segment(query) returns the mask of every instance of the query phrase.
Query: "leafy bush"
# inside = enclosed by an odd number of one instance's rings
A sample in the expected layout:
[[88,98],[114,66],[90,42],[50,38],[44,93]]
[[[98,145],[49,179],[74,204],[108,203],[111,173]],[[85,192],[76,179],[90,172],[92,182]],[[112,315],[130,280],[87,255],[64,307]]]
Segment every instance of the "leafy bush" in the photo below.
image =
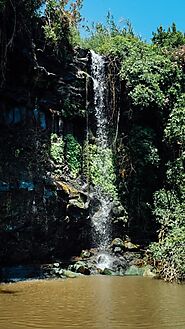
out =
[[64,143],[63,139],[56,134],[52,134],[51,137],[51,143],[50,154],[52,159],[58,164],[62,165],[64,162]]
[[179,227],[183,225],[185,220],[185,203],[184,205],[185,198],[181,195],[182,200],[178,198],[177,194],[172,190],[161,189],[161,190],[155,193],[154,196],[154,213],[157,220],[157,221],[161,224],[160,235],[165,236],[172,229],[177,226],[179,226]]
[[83,159],[87,162],[88,160],[88,165],[86,163],[86,166],[88,166],[88,172],[87,175],[89,176],[89,180],[104,193],[107,194],[113,198],[117,198],[116,181],[116,177],[114,167],[114,163],[112,150],[109,148],[103,149],[97,145],[89,144],[87,147],[87,144],[84,151],[86,155],[86,159]]
[[136,126],[136,124],[130,132],[129,145],[129,150],[132,158],[135,165],[135,170],[137,165],[138,166],[142,166],[143,167],[149,165],[153,165],[158,166],[160,161],[158,151],[154,143],[156,137],[154,132],[151,128],[147,128],[140,126]]
[[157,32],[154,32],[153,35],[152,42],[158,46],[160,47],[171,48],[176,48],[180,46],[185,44],[185,34],[177,30],[175,23],[173,23],[171,28],[170,26],[166,32],[161,25],[157,28]]
[[45,3],[45,23],[43,26],[44,32],[47,40],[58,49],[58,48],[62,41],[64,45],[65,44],[70,41],[74,32],[74,28],[76,28],[77,23],[81,20],[80,9],[82,5],[82,0],[60,0],[62,1],[54,0],[46,0]]
[[177,103],[171,113],[170,113],[165,132],[166,139],[170,142],[174,142],[179,145],[183,145],[185,142],[185,94],[182,94]]
[[[165,53],[155,45],[151,45],[147,44],[134,35],[132,28],[129,24],[124,28],[117,27],[112,16],[108,15],[107,23],[105,26],[99,22],[94,28],[94,31],[91,32],[91,36],[82,41],[82,46],[92,49],[101,54],[115,56],[119,58],[121,63],[120,78],[126,82],[126,86],[129,99],[132,105],[141,109],[151,107],[162,110],[168,106],[175,103],[182,91],[182,84],[183,76],[182,71],[176,62],[172,60],[172,53]],[[177,31],[168,33],[172,33],[183,34]]]
[[166,187],[160,190],[154,194],[154,214],[161,227],[159,233],[159,242],[151,245],[150,248],[153,257],[159,270],[160,275],[166,280],[171,281],[175,280],[180,281],[185,279],[185,198],[185,170],[184,166],[185,162],[184,137],[185,130],[184,111],[184,95],[182,95],[174,107],[169,116],[166,127],[164,131],[165,135],[165,140],[172,152],[171,159],[167,164],[166,179]]
[[155,261],[155,264],[158,268],[160,276],[164,278],[167,281],[177,281],[177,282],[185,280],[185,227],[183,226],[181,227],[175,226],[164,239],[162,239],[158,242],[151,244],[150,248],[153,257]]
[[89,28],[90,36],[87,38],[81,40],[81,47],[92,49],[98,53],[107,55],[110,54],[119,55],[125,49],[127,50],[130,43],[132,44],[139,39],[134,36],[133,30],[131,25],[129,21],[126,21],[125,27],[120,27],[115,24],[113,16],[108,12],[107,16],[106,25],[101,24],[103,23],[98,23]]
[[72,177],[75,178],[79,175],[81,167],[82,153],[82,148],[80,144],[75,137],[71,134],[67,134],[65,138],[66,146],[66,156],[67,164],[68,166]]
[[181,70],[178,65],[172,62],[170,56],[166,56],[158,51],[150,45],[143,45],[141,52],[137,47],[133,46],[131,55],[122,61],[121,76],[126,82],[126,86],[130,100],[132,105],[141,108],[150,108],[154,107],[160,109],[160,111],[165,107],[170,105],[176,101],[181,92],[182,88],[183,75]]

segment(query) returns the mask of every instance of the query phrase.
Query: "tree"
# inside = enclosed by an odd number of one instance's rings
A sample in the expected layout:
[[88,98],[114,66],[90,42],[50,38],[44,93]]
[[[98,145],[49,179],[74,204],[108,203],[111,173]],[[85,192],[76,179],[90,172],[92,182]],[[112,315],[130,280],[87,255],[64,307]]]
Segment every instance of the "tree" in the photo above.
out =
[[72,28],[76,27],[77,23],[81,20],[80,10],[82,5],[82,0],[77,0],[73,1],[67,0],[46,0],[45,3],[45,23],[43,27],[44,29],[45,35],[48,41],[54,45],[58,47],[62,41],[68,40],[71,32]]
[[185,34],[177,30],[176,25],[174,22],[171,27],[169,27],[167,31],[160,25],[157,29],[157,32],[153,32],[153,36],[152,40],[153,44],[157,45],[159,47],[172,48],[176,48],[185,44]]

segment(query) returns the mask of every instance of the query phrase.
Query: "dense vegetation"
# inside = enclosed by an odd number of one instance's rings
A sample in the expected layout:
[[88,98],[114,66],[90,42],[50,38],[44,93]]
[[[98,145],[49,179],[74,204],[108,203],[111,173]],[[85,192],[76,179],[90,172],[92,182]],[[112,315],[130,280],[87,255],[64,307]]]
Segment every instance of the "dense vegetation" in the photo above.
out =
[[107,18],[107,25],[97,24],[90,37],[85,40],[82,44],[113,59],[118,59],[121,64],[120,69],[120,78],[124,85],[124,107],[121,111],[127,110],[126,127],[122,121],[118,131],[123,132],[122,139],[118,140],[118,161],[117,166],[121,166],[120,185],[120,191],[127,201],[126,205],[130,218],[145,221],[146,227],[149,220],[153,222],[153,229],[158,224],[159,241],[150,245],[150,256],[154,264],[158,269],[160,276],[170,281],[175,280],[183,280],[185,276],[185,256],[184,252],[185,242],[185,198],[185,176],[184,172],[185,156],[185,76],[185,48],[185,35],[176,29],[175,23],[166,32],[161,25],[153,35],[152,44],[148,44],[133,34],[132,26],[128,22],[126,28],[120,28],[115,25],[110,13]]
[[[6,67],[8,55],[21,35],[26,34],[31,51],[34,52],[33,36],[35,32],[33,26],[42,25],[41,34],[37,37],[44,42],[46,47],[56,54],[61,60],[65,61],[67,57],[69,48],[77,44],[84,48],[88,48],[107,56],[118,67],[120,84],[120,108],[114,112],[114,125],[118,124],[118,135],[115,141],[114,152],[117,171],[117,182],[122,201],[129,218],[129,224],[139,230],[140,224],[148,230],[152,225],[153,231],[158,230],[158,241],[150,244],[149,258],[157,268],[161,276],[170,281],[174,280],[178,281],[185,279],[185,257],[184,253],[185,241],[185,175],[184,171],[185,155],[185,35],[176,29],[175,23],[166,31],[160,26],[153,35],[152,43],[148,44],[136,36],[129,21],[124,28],[116,26],[111,15],[107,16],[107,25],[97,24],[91,31],[90,37],[80,40],[76,24],[81,20],[80,9],[83,1],[53,0],[42,1],[20,0],[0,0],[0,9],[1,31],[0,35],[1,49],[1,86],[6,82]],[[75,178],[80,169],[81,153],[80,147],[73,135],[68,134],[65,141],[70,170]],[[51,135],[52,144],[51,155],[54,161],[62,161],[63,157],[64,141],[56,135]],[[94,184],[101,183],[94,166],[97,150],[92,146],[90,157],[90,163]],[[113,183],[115,179],[112,166],[106,188],[115,194]]]

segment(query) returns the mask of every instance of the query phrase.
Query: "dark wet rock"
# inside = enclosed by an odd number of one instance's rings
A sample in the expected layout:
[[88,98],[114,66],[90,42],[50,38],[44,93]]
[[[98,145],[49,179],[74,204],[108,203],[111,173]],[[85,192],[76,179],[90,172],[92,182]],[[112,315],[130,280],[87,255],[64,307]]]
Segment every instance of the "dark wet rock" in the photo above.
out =
[[0,281],[7,282],[13,282],[40,278],[40,279],[45,277],[43,269],[38,265],[27,265],[25,266],[21,265],[17,265],[19,266],[2,267],[0,271]]
[[54,262],[53,267],[58,268],[60,267],[60,263],[55,263]]
[[90,205],[89,205],[91,210],[93,213],[93,214],[99,211],[99,210],[101,206],[101,204],[98,198],[96,198],[96,197],[92,192],[89,197],[90,197]]
[[69,270],[74,271],[72,272],[80,273],[86,275],[90,275],[90,270],[87,263],[86,263],[82,261],[79,261],[74,264],[69,266]]
[[89,250],[82,250],[80,257],[83,259],[90,258],[88,257],[92,256],[92,252]]
[[115,217],[121,217],[123,214],[125,210],[124,209],[124,208],[119,201],[115,202],[114,202],[111,212],[112,216]]
[[123,240],[119,238],[115,238],[111,243],[110,247],[114,250],[116,248],[120,248],[122,251],[125,247]]
[[121,270],[126,270],[126,269],[128,265],[128,263],[124,257],[115,257],[113,261],[112,267],[116,270],[115,271],[119,272]]
[[[0,158],[0,202],[1,206],[0,225],[0,264],[28,264],[34,262],[50,262],[61,257],[70,257],[84,249],[89,247],[89,232],[88,213],[87,187],[82,178],[72,179],[66,161],[56,162],[51,158],[51,135],[55,134],[65,139],[66,134],[73,134],[80,144],[86,137],[86,121],[85,117],[86,99],[86,77],[90,64],[88,50],[70,49],[64,59],[60,58],[48,49],[42,50],[42,46],[37,45],[32,53],[28,44],[28,38],[21,38],[21,44],[18,36],[17,46],[13,47],[7,62],[7,74],[5,84],[0,92],[0,147],[1,151]],[[84,74],[78,74],[81,70]],[[38,41],[34,39],[33,44]]]
[[[126,275],[135,276],[147,276],[154,277],[155,273],[150,265],[146,267],[142,257],[142,253],[138,252],[128,251],[122,251],[122,254],[111,252],[105,251],[101,252],[96,249],[92,249],[88,250],[83,250],[81,253],[83,257],[74,257],[70,260],[66,261],[61,261],[57,259],[54,263],[41,265],[36,267],[34,266],[23,266],[15,267],[9,270],[6,274],[6,278],[11,280],[15,280],[19,271],[19,279],[40,278],[56,278],[58,279],[73,278],[77,277],[81,275],[94,275],[98,274],[107,275],[117,275],[122,276]],[[14,279],[12,275],[14,272]],[[2,276],[2,270],[1,272],[1,278]],[[4,276],[4,282],[5,280],[5,274]]]
[[102,271],[100,268],[99,272],[100,274],[105,275],[111,276],[116,274],[110,269],[106,268],[105,267]]
[[[57,260],[54,264],[45,268],[45,276],[61,277],[66,275],[59,260],[63,257],[69,258],[75,254],[80,254],[81,250],[91,247],[89,213],[96,213],[100,208],[100,201],[94,195],[93,186],[88,190],[87,180],[80,175],[76,179],[72,179],[65,153],[64,160],[57,162],[51,156],[51,135],[55,134],[65,140],[66,134],[72,134],[82,146],[86,138],[86,126],[87,122],[85,111],[87,107],[86,100],[88,101],[89,119],[89,141],[94,143],[94,115],[91,104],[92,82],[88,77],[90,63],[89,51],[77,48],[66,53],[65,59],[60,59],[46,48],[43,53],[39,45],[35,46],[35,50],[31,53],[27,44],[27,38],[22,38],[23,43],[12,49],[10,59],[7,63],[7,79],[6,84],[0,94],[1,98],[0,125],[0,197],[1,210],[0,227],[0,263],[12,263],[51,262]],[[109,250],[112,258],[113,270],[124,271],[125,267],[125,262],[129,263],[129,258],[120,259],[126,249],[135,250],[129,245],[125,246],[123,241],[117,237],[113,242]],[[81,258],[87,262],[74,270],[86,273],[97,273],[97,268],[103,261],[98,260],[97,252],[85,251]],[[118,202],[113,205],[111,216],[124,222],[124,207]]]
[[116,254],[120,254],[122,252],[122,248],[120,247],[115,247],[114,250],[115,255]]
[[[105,274],[104,269],[108,269],[112,271],[112,275],[124,275],[127,270],[132,266],[136,266],[136,265],[141,259],[142,255],[138,252],[137,253],[128,251],[126,252],[120,248],[119,253],[114,251],[110,252],[106,251],[107,252],[100,252],[96,249],[89,251],[87,250],[83,251],[81,255],[85,254],[83,258],[81,257],[77,257],[73,259],[73,264],[68,268],[73,271],[78,272],[85,274]],[[121,243],[117,239],[117,243]],[[118,246],[114,248],[119,248]]]

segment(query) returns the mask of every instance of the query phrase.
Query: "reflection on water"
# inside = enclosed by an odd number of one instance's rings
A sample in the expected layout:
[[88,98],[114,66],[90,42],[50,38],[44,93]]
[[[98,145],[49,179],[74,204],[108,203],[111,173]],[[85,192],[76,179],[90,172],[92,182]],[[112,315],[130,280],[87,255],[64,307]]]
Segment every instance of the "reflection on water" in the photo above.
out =
[[125,329],[185,329],[185,286],[168,284],[157,280],[139,277],[116,277],[92,276],[73,279],[50,281],[34,281],[3,285],[0,286],[0,329],[7,329],[28,328],[45,329]]

